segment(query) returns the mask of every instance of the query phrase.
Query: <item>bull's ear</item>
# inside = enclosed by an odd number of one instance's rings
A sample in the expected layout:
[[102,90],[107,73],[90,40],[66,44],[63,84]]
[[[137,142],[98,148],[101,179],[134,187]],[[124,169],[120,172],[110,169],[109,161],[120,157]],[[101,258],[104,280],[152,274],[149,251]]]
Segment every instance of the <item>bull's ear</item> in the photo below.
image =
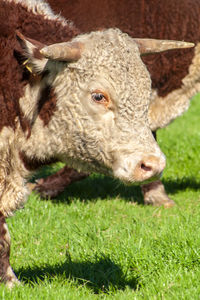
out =
[[16,35],[19,42],[23,51],[23,55],[24,59],[23,65],[32,73],[41,73],[44,71],[47,61],[47,60],[40,52],[40,51],[45,45],[37,41],[26,37],[21,33],[18,31],[16,31]]
[[149,39],[145,39],[135,38],[136,39],[132,39],[137,43],[141,55],[148,55],[146,54],[161,52],[169,50],[186,48],[190,48],[195,46],[194,43],[186,42],[182,41],[166,40]]

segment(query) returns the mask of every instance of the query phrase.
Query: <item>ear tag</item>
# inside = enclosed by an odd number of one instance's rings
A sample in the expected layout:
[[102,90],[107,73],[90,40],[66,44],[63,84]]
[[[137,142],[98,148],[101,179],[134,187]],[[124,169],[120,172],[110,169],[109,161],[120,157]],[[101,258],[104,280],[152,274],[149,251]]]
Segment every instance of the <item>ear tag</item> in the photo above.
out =
[[[22,65],[25,66],[27,70],[31,73],[33,73],[32,68],[30,66],[28,63],[28,59],[24,61]],[[34,75],[35,74],[33,74],[33,75]]]

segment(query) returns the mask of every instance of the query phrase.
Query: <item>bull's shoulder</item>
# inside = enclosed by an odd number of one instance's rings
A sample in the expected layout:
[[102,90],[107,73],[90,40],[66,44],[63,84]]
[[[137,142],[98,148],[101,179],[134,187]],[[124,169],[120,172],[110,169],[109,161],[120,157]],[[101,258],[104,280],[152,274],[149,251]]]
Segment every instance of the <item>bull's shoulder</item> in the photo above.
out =
[[21,66],[23,63],[23,56],[16,37],[16,29],[17,29],[30,38],[38,40],[46,44],[48,44],[70,40],[73,36],[77,35],[78,31],[73,24],[54,14],[46,2],[42,1],[37,1],[1,0],[0,3],[0,65],[0,132],[4,126],[8,127],[8,126],[15,130],[16,128],[16,118],[20,120],[22,128],[26,130],[28,125],[20,109],[19,100],[24,94],[24,87],[30,82],[30,75],[29,71]]

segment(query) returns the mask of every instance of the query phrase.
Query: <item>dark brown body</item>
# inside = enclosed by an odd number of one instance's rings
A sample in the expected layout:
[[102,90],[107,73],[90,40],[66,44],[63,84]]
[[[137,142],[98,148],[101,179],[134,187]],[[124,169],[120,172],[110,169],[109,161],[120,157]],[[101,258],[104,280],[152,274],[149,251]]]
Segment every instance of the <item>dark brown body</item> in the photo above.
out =
[[[87,32],[102,28],[116,27],[127,33],[133,37],[137,37],[191,41],[197,43],[200,39],[200,2],[197,0],[136,0],[97,0],[93,1],[87,0],[49,0],[51,6],[56,13],[61,13],[67,20],[72,20],[77,27],[83,32]],[[186,76],[194,54],[194,49],[176,50],[165,53],[146,56],[143,59],[149,70],[151,75],[153,88],[157,88],[159,96],[164,96],[175,89],[180,88],[182,79]]]

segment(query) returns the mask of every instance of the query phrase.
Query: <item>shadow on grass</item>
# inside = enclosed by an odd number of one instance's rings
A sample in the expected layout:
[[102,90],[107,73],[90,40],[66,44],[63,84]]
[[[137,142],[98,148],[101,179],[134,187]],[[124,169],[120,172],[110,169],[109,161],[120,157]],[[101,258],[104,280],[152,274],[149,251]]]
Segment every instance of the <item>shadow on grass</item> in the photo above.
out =
[[70,256],[65,263],[52,266],[53,265],[47,265],[43,268],[38,267],[30,268],[25,268],[19,269],[16,273],[22,282],[32,284],[38,284],[42,281],[47,280],[51,282],[55,276],[63,276],[67,279],[75,279],[77,283],[81,285],[85,285],[92,289],[96,293],[108,292],[111,290],[124,290],[128,286],[133,289],[136,289],[138,286],[138,278],[134,278],[129,281],[126,280],[124,275],[120,267],[107,257],[100,257],[97,261],[93,263],[88,261],[84,262],[71,262]]
[[167,193],[174,194],[178,192],[176,191],[182,191],[187,189],[194,190],[199,190],[200,188],[200,181],[199,181],[194,177],[183,177],[185,178],[174,180],[167,180],[163,179],[162,182],[164,185]]
[[[127,186],[118,180],[101,174],[92,174],[88,177],[80,181],[71,184],[65,188],[64,192],[60,193],[57,197],[51,199],[47,199],[55,203],[58,202],[71,202],[77,199],[84,202],[87,201],[95,201],[98,199],[109,199],[118,197],[122,198],[126,201],[136,202],[139,204],[143,204],[143,198],[140,187],[135,185],[136,186]],[[33,182],[39,178],[44,178],[54,173],[60,169],[64,165],[61,163],[57,164],[45,166],[39,169],[34,175],[30,181]]]
[[136,202],[139,204],[143,204],[143,197],[139,186],[127,186],[117,180],[110,177],[105,176],[98,174],[92,174],[87,178],[81,181],[74,183],[70,185],[65,189],[63,193],[59,194],[59,195],[51,201],[56,202],[66,202],[66,201],[70,202],[77,199],[81,201],[95,201],[99,199],[114,199],[119,197],[124,200],[130,202]]
[[[112,178],[101,175],[97,175],[95,174],[81,181],[72,184],[67,187],[64,192],[60,194],[55,198],[50,201],[57,202],[67,202],[69,203],[77,199],[81,201],[95,201],[98,199],[114,199],[119,197],[121,199],[128,202],[135,202],[140,205],[144,205],[143,197],[140,186],[126,186],[118,181]],[[186,177],[186,178],[174,180],[162,180],[165,187],[167,193],[172,195],[177,193],[178,191],[182,191],[187,189],[194,190],[200,190],[200,183],[195,178],[191,177]]]

